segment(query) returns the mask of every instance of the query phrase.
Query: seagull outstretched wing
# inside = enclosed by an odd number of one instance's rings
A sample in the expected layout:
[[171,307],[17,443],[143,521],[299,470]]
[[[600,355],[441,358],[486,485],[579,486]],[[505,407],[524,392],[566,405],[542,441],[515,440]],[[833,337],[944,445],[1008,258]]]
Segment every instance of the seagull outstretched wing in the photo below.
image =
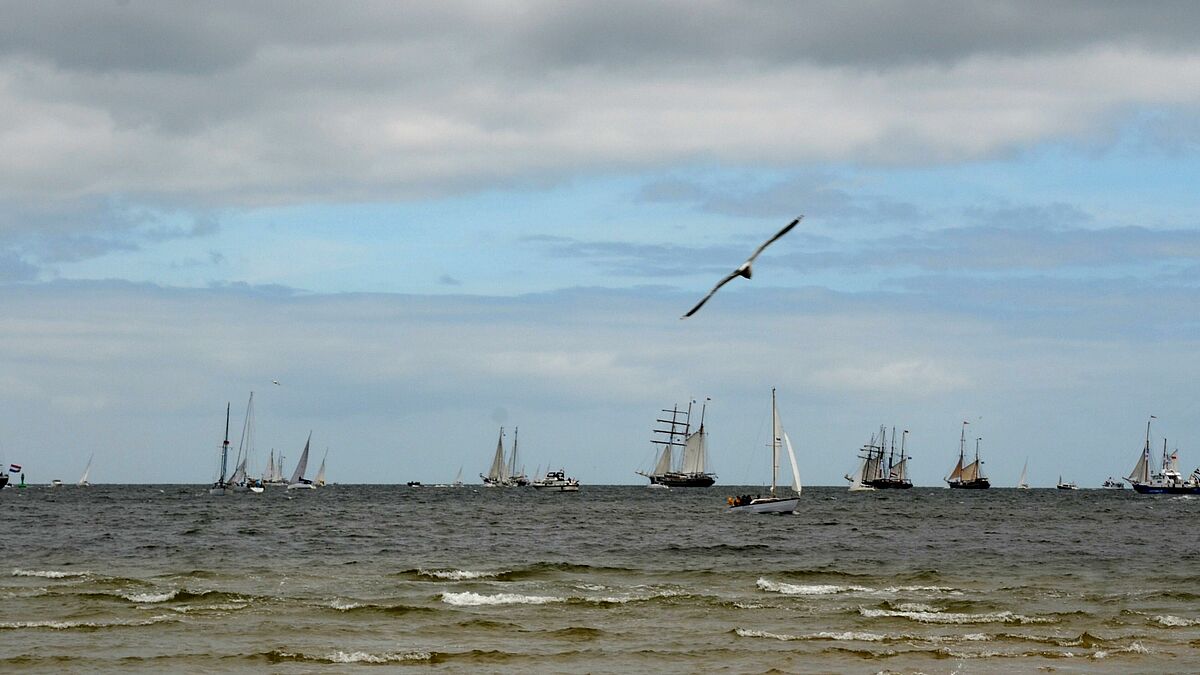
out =
[[724,285],[736,277],[741,276],[749,279],[752,274],[752,265],[755,259],[771,244],[783,236],[796,226],[804,216],[802,215],[792,221],[769,239],[758,247],[751,256],[736,269],[717,283],[709,293],[681,318],[682,319],[692,316]]

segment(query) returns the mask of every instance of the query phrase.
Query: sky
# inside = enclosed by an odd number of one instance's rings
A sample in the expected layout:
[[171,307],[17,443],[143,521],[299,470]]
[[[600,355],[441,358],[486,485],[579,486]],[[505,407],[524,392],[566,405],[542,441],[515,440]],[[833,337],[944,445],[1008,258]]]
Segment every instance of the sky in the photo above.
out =
[[[1178,449],[1186,471],[1200,465],[1200,204],[1200,7],[1194,3],[1022,2],[286,2],[60,1],[0,3],[0,410],[0,462],[21,464],[31,482],[75,481],[93,453],[92,482],[206,483],[214,480],[228,403],[236,447],[251,390],[255,399],[252,469],[273,449],[293,464],[311,430],[316,463],[328,448],[328,479],[345,483],[442,482],[487,471],[500,427],[518,428],[525,471],[560,466],[586,484],[638,484],[655,459],[650,432],[661,409],[705,400],[711,467],[723,485],[768,482],[771,388],[807,485],[844,485],[859,448],[883,425],[906,431],[915,483],[938,486],[955,464],[964,420],[994,485],[1014,485],[1025,461],[1035,487],[1066,479],[1087,487],[1130,472],[1153,414],[1151,444]],[[689,320],[678,318],[770,235],[800,214],[803,222],[756,260],[753,280],[735,279]]]

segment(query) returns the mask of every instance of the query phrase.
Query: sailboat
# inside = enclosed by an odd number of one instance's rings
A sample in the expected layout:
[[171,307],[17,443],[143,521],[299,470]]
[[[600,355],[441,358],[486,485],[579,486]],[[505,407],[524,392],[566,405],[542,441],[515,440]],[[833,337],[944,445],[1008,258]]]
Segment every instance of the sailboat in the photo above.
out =
[[503,442],[505,428],[501,427],[493,460],[487,475],[480,474],[484,487],[516,487],[525,486],[530,484],[523,471],[518,472],[517,467],[518,445],[518,429],[514,428],[512,451],[510,456],[506,459]]
[[487,474],[480,474],[484,487],[509,487],[508,472],[508,467],[505,461],[503,444],[504,432],[504,428],[501,427],[499,433],[497,444],[492,463]]
[[895,428],[892,429],[891,445],[888,451],[887,427],[881,425],[878,436],[873,434],[869,443],[862,447],[861,463],[855,474],[844,476],[850,483],[850,491],[867,491],[877,489],[908,489],[913,486],[907,475],[906,441],[908,430],[903,431],[899,458],[897,461],[895,443]]
[[1027,466],[1028,460],[1026,459],[1016,486],[1019,489],[1029,489],[1029,485],[1027,481]]
[[463,487],[462,475],[463,467],[460,465],[454,481],[451,484],[452,487],[460,488]]
[[1147,428],[1145,445],[1137,463],[1127,478],[1135,491],[1141,494],[1200,494],[1200,468],[1185,480],[1179,469],[1178,451],[1172,454],[1168,454],[1166,438],[1164,441],[1161,468],[1152,475],[1151,466],[1149,438],[1150,434],[1150,421],[1157,418],[1152,415],[1147,423]]
[[990,482],[982,473],[981,467],[982,463],[979,457],[979,443],[982,439],[977,437],[975,458],[973,462],[964,466],[965,444],[965,428],[970,423],[964,420],[960,442],[960,456],[956,465],[950,476],[946,480],[950,488],[965,489],[985,489],[990,488]]
[[[776,391],[773,387],[771,401],[772,431],[772,463],[771,484],[769,496],[765,497],[758,496],[754,497],[744,496],[727,498],[729,506],[726,512],[761,513],[795,513],[798,507],[801,486],[798,468],[792,445],[782,426],[776,404]],[[790,460],[793,480],[792,487],[796,495],[789,497],[776,496],[778,472],[781,446],[785,446]]]
[[311,430],[296,468],[287,486],[287,490],[298,489],[317,489],[311,480],[304,478],[304,474],[306,470],[311,440]]
[[[666,440],[652,439],[652,443],[661,446],[655,467],[651,473],[636,472],[650,480],[650,484],[668,487],[707,487],[713,485],[717,476],[707,471],[707,436],[704,425],[707,404],[703,407],[698,431],[691,432],[690,419],[693,404],[689,403],[686,411],[680,410],[677,404],[673,409],[663,409],[662,413],[670,413],[670,419],[656,419],[664,428],[652,429],[653,433],[663,435]],[[673,449],[677,447],[683,448],[683,456],[678,469],[673,466]]]
[[325,472],[327,453],[328,455],[328,447],[326,449],[314,481],[315,485],[322,487],[326,485]]
[[221,448],[220,471],[218,479],[210,488],[209,495],[225,495],[229,489],[229,485],[226,481],[226,474],[229,445],[229,430],[230,404],[227,402],[227,412],[225,430],[225,436]]
[[79,487],[87,487],[91,485],[88,480],[92,463],[94,457],[94,453],[92,453],[89,458],[84,471],[80,478],[76,484]]

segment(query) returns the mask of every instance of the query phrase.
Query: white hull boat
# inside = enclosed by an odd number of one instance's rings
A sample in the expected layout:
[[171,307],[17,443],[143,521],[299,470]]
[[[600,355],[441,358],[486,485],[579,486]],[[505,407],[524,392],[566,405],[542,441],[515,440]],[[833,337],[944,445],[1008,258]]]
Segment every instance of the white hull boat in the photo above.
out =
[[[802,488],[795,454],[789,438],[783,429],[777,409],[775,392],[773,388],[771,409],[772,421],[772,476],[769,496],[748,496],[728,497],[728,513],[784,514],[796,513],[799,506],[799,499]],[[792,489],[796,492],[794,497],[776,496],[777,486],[777,475],[779,467],[781,448],[786,448],[790,462],[793,480]]]

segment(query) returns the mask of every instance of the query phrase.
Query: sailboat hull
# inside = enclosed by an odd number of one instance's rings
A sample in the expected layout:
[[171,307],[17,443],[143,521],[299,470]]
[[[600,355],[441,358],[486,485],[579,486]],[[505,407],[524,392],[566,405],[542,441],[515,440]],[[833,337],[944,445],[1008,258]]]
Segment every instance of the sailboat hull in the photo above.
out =
[[991,487],[988,479],[982,478],[981,478],[970,481],[956,481],[947,483],[951,489],[987,489]]
[[652,484],[662,485],[666,487],[711,487],[715,482],[715,476],[711,474],[666,474],[662,475],[650,475],[648,477]]
[[1133,489],[1140,494],[1200,494],[1200,486],[1192,485],[1193,486],[1185,485],[1176,486],[1133,483]]
[[304,489],[315,490],[316,486],[311,483],[294,483],[287,486],[288,490],[300,489]]
[[799,497],[789,498],[756,498],[751,500],[749,504],[731,506],[727,509],[728,513],[782,514],[791,514],[796,512],[799,506]]
[[877,489],[909,489],[913,487],[912,483],[905,479],[893,479],[886,478],[882,479],[869,480],[866,483],[869,487]]

